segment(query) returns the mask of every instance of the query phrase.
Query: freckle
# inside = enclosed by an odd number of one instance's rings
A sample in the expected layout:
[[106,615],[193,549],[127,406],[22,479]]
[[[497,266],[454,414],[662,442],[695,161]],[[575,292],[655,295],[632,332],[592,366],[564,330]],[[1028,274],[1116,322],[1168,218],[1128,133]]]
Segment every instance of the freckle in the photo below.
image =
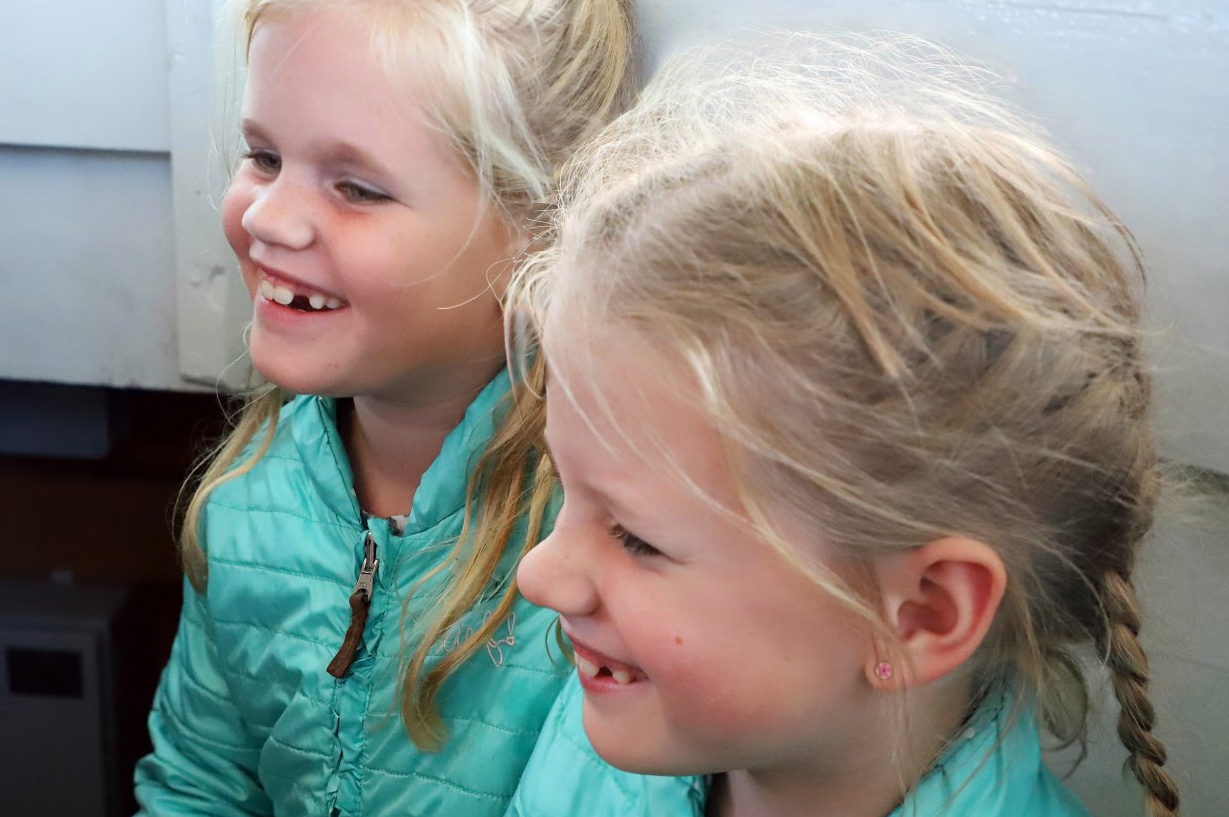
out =
[[676,636],[674,640],[675,640],[676,645],[680,645],[680,647],[683,643],[683,640],[681,636]]

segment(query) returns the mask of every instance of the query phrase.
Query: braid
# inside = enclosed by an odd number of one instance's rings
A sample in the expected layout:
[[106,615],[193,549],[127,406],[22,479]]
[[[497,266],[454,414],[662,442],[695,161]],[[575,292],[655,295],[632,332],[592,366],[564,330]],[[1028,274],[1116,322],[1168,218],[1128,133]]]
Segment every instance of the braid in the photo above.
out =
[[1145,789],[1145,798],[1150,817],[1177,817],[1179,805],[1179,797],[1176,784],[1163,768],[1167,758],[1165,747],[1152,733],[1155,722],[1155,712],[1148,694],[1149,662],[1138,640],[1141,621],[1136,595],[1129,578],[1115,569],[1104,574],[1106,624],[1103,645],[1112,677],[1113,690],[1121,708],[1118,727],[1119,738],[1131,753],[1126,764]]

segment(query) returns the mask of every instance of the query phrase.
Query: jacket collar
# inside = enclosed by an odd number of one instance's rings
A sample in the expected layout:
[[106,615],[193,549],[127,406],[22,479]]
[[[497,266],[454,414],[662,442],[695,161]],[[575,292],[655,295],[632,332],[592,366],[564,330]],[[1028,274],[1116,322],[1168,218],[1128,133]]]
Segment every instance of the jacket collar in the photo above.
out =
[[[440,453],[426,471],[414,496],[412,511],[404,533],[409,536],[428,530],[463,508],[470,475],[494,432],[499,406],[510,389],[509,373],[502,369],[483,389],[468,407],[461,421],[445,438]],[[341,519],[357,524],[362,516],[354,489],[353,474],[337,423],[337,399],[314,396],[297,398],[301,403],[290,418],[294,443],[320,497],[329,510]]]
[[1033,801],[1041,791],[1049,791],[1049,773],[1043,764],[1039,734],[1031,707],[1017,704],[1010,689],[989,695],[914,790],[888,817],[939,817],[952,814],[1005,815],[1028,813],[1026,804]]

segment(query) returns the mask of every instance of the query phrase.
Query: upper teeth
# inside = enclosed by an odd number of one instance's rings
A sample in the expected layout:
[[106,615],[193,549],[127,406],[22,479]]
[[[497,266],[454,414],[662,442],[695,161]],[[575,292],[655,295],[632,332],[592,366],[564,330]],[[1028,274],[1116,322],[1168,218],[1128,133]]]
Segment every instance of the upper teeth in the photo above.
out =
[[[280,283],[276,284],[268,278],[262,278],[259,287],[259,291],[262,296],[279,304],[286,306],[290,305],[295,299],[295,293],[293,289]],[[341,299],[318,292],[314,292],[307,295],[308,304],[315,310],[321,310],[326,308],[331,310],[340,308],[342,304]]]
[[578,654],[575,658],[578,670],[583,674],[591,678],[596,677],[600,670],[600,666],[584,658]]
[[[580,673],[590,678],[595,678],[600,672],[603,666],[595,663],[578,654],[575,657],[577,668]],[[625,669],[615,669],[607,668],[617,684],[624,685],[632,682],[633,678],[633,672]]]

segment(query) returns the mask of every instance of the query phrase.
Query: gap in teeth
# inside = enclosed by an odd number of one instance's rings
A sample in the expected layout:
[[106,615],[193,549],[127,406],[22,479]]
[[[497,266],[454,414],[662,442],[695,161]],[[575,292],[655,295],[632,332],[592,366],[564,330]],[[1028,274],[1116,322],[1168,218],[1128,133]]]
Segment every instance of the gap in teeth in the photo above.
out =
[[260,294],[267,299],[296,310],[306,312],[338,309],[343,305],[338,298],[314,292],[309,295],[296,294],[291,288],[279,283],[275,283],[267,277],[262,277],[259,287]]
[[612,669],[606,666],[596,664],[576,654],[575,659],[578,671],[589,678],[606,677],[611,678],[620,685],[631,683],[634,679],[632,671],[627,669]]

